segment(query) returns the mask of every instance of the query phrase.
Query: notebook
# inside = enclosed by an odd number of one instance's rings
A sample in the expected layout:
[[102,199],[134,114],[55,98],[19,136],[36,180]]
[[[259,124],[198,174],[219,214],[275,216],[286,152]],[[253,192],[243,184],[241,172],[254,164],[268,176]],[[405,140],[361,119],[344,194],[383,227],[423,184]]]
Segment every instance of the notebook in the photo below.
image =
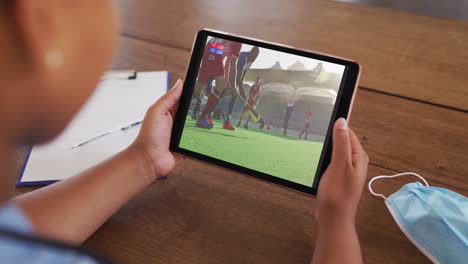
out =
[[111,73],[103,76],[95,92],[60,136],[50,143],[32,147],[26,158],[21,172],[17,181],[17,186],[32,186],[45,185],[68,178],[85,170],[109,158],[129,146],[137,136],[141,123],[148,108],[168,90],[170,77],[168,72],[139,72],[135,75],[122,76],[122,73],[116,74]]

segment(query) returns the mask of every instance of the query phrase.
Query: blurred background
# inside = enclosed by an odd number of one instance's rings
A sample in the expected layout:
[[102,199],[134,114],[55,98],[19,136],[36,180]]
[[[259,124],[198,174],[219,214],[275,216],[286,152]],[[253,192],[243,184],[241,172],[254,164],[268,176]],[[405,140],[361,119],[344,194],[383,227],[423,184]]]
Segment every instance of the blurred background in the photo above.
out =
[[413,13],[438,17],[446,18],[463,20],[468,21],[468,0],[337,0],[338,2],[342,2],[373,5],[385,7]]

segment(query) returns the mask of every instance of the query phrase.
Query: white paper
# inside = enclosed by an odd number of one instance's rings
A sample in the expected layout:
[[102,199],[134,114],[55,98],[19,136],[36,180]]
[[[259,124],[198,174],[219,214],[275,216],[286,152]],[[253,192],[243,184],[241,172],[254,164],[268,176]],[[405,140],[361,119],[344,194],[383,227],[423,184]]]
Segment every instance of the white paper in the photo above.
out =
[[109,131],[121,128],[143,119],[148,108],[166,92],[168,83],[168,72],[139,72],[136,80],[116,79],[109,78],[102,81],[93,95],[61,135],[52,142],[46,145],[33,147],[21,180],[22,183],[42,181],[62,180],[78,173],[109,158],[129,146],[137,136],[140,126],[136,126],[124,131],[117,131],[88,143],[80,147],[71,149],[76,145]]

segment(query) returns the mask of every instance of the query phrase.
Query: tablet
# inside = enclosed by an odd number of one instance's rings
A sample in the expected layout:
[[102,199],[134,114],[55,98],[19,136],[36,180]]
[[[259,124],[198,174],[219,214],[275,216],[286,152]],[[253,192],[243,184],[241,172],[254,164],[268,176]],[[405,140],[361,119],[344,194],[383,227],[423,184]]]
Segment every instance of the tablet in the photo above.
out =
[[317,192],[320,178],[330,162],[332,147],[332,128],[335,120],[341,117],[348,118],[359,76],[360,68],[356,62],[316,52],[303,50],[250,38],[209,30],[202,30],[197,33],[188,70],[173,127],[170,146],[171,151],[213,164],[315,196]]

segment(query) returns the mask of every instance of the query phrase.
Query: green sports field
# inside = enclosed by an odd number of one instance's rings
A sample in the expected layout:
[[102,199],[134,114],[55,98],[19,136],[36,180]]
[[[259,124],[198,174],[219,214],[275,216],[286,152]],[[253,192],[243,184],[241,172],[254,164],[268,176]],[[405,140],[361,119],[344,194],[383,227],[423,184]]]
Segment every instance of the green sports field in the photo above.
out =
[[285,138],[274,133],[256,129],[259,124],[251,124],[252,129],[244,129],[242,126],[233,131],[222,129],[222,123],[214,121],[214,127],[210,129],[199,128],[195,126],[195,120],[187,118],[179,147],[236,164],[305,185],[311,186],[313,181],[323,145],[322,143],[301,140],[296,138]]

